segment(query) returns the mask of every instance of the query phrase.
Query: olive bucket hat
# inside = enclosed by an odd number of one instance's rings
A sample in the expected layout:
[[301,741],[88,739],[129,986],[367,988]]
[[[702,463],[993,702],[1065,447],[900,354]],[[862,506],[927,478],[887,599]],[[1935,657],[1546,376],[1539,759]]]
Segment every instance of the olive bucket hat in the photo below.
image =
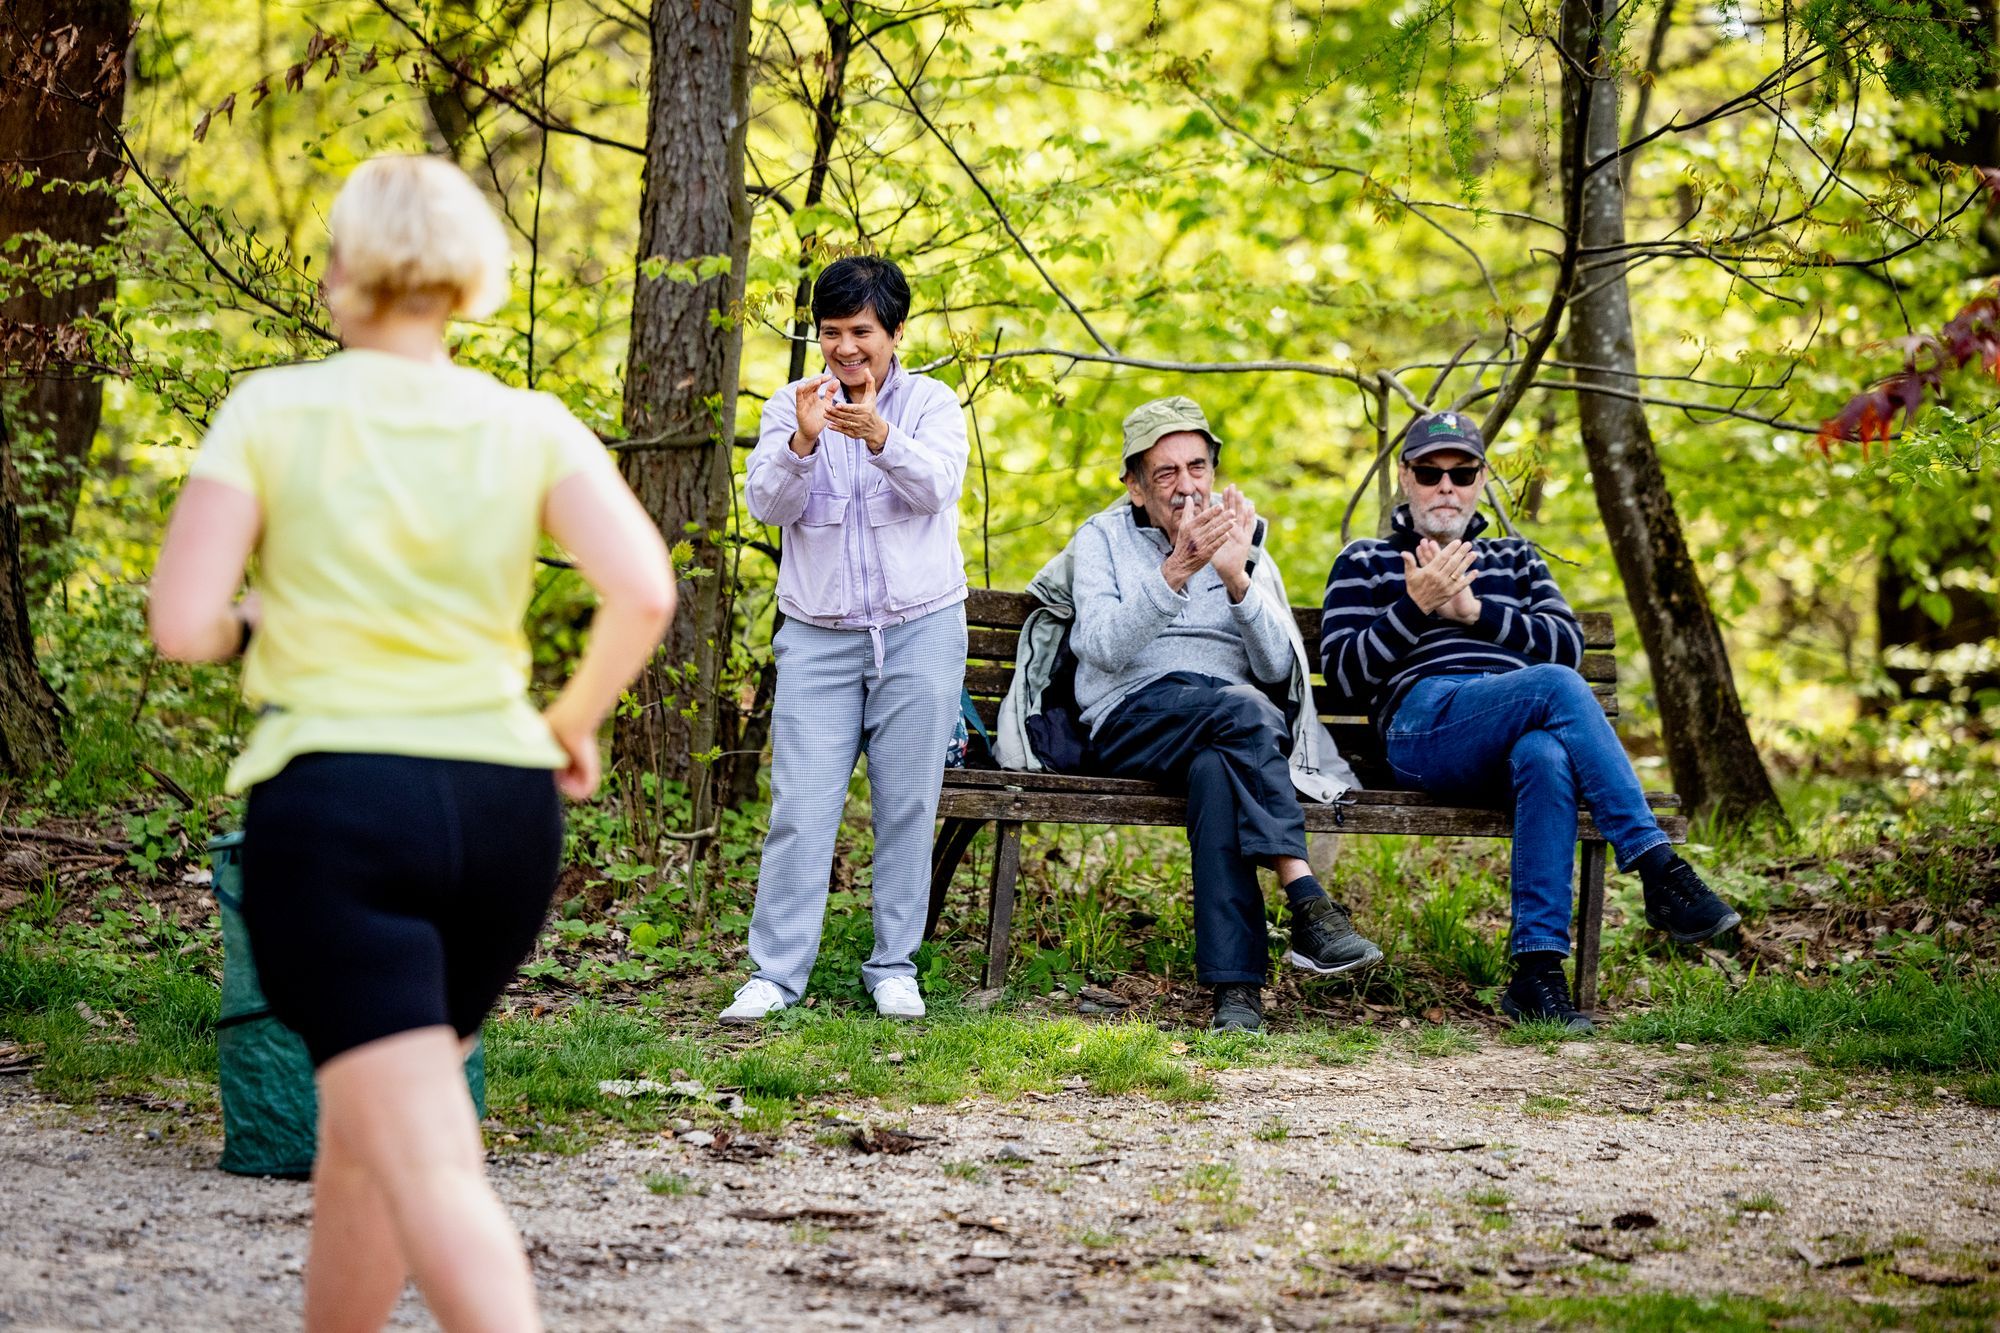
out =
[[1218,451],[1223,443],[1210,427],[1208,420],[1199,405],[1189,397],[1177,395],[1149,401],[1132,410],[1124,420],[1121,462],[1121,475],[1129,472],[1134,458],[1143,454],[1166,435],[1186,431],[1198,432],[1208,438],[1214,451]]

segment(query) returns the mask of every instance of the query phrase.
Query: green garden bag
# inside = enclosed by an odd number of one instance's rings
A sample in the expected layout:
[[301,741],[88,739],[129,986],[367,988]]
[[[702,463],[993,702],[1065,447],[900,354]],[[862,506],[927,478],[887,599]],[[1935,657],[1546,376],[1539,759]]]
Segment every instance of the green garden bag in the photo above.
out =
[[[315,1156],[317,1102],[311,1062],[302,1039],[272,1015],[263,993],[242,917],[241,832],[216,837],[210,844],[214,891],[220,910],[224,957],[220,1016],[217,1031],[224,1142],[220,1168],[234,1174],[302,1178],[310,1176]],[[484,1117],[485,1073],[483,1042],[476,1044],[464,1067],[477,1114]]]

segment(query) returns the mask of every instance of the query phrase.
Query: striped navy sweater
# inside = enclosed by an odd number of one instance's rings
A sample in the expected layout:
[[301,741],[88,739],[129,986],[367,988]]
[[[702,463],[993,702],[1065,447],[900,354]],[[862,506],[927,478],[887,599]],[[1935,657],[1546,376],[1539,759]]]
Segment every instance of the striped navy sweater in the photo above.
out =
[[[1386,727],[1397,706],[1416,681],[1440,674],[1505,672],[1543,662],[1580,668],[1584,648],[1581,628],[1545,564],[1527,540],[1513,537],[1477,540],[1472,592],[1482,605],[1478,622],[1466,625],[1422,612],[1406,592],[1402,552],[1414,552],[1419,540],[1405,505],[1396,507],[1390,538],[1355,540],[1342,551],[1332,569],[1323,604],[1320,651],[1325,678],[1336,694]],[[1476,512],[1465,535],[1474,539],[1486,523]]]

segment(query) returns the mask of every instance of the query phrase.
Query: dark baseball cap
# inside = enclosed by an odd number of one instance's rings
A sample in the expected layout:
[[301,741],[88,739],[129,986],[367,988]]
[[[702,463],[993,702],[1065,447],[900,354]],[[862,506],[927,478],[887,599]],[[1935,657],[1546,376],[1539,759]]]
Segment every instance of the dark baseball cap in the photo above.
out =
[[1483,437],[1477,424],[1469,417],[1460,413],[1447,411],[1421,416],[1411,426],[1401,451],[1402,462],[1408,463],[1431,454],[1448,450],[1462,452],[1482,461],[1486,458]]

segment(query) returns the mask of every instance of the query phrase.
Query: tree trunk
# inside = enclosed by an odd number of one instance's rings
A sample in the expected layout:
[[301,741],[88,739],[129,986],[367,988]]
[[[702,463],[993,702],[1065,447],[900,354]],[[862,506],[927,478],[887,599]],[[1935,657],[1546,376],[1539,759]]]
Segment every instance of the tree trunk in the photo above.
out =
[[[736,809],[756,799],[762,752],[769,739],[776,682],[775,662],[767,658],[760,666],[752,700],[747,710],[737,709],[734,699],[724,699],[723,734],[729,738],[724,801]],[[844,112],[844,80],[853,46],[853,30],[847,16],[824,12],[828,41],[825,83],[812,108],[814,117],[813,156],[801,208],[813,208],[823,199],[834,147]],[[787,369],[787,383],[804,378],[813,326],[809,315],[794,315]],[[817,233],[808,233],[800,239],[799,274],[795,291],[795,311],[808,310],[812,290],[811,262],[820,248]],[[773,603],[772,636],[783,625],[783,613]],[[781,566],[783,555],[781,534],[776,560]]]
[[[107,184],[123,169],[117,129],[124,98],[124,53],[132,32],[130,0],[9,0],[0,21],[0,238],[38,232],[58,243],[92,250],[106,242],[116,218],[116,201]],[[72,326],[115,295],[115,276],[78,276],[76,265],[65,265],[48,292],[31,288],[0,303],[0,357],[13,365],[0,365],[1,389],[13,389],[11,432],[19,496],[20,552],[27,605],[37,605],[61,570],[60,548],[70,533],[85,467],[100,421],[102,393],[93,370],[64,363],[81,351]],[[22,172],[33,172],[32,183],[22,186]]]
[[59,722],[61,705],[37,667],[23,574],[18,503],[19,485],[12,458],[11,435],[4,402],[0,402],[0,777],[24,777],[42,768],[63,764],[67,759]]
[[622,454],[622,471],[670,544],[684,543],[681,608],[669,637],[634,687],[640,709],[614,725],[614,766],[632,778],[648,773],[689,784],[697,829],[707,827],[716,799],[708,768],[718,744],[719,688],[734,628],[725,548],[718,539],[728,526],[733,488],[732,451],[741,346],[740,316],[750,219],[743,179],[749,80],[750,0],[655,0],[651,18],[653,51],[638,258],[672,262],[727,255],[730,272],[694,284],[640,274],[636,282],[623,416],[629,437],[649,442]]
[[[84,356],[75,323],[115,295],[114,277],[74,277],[75,265],[47,276],[48,292],[29,288],[0,303],[0,774],[20,776],[67,760],[59,720],[62,706],[37,666],[30,614],[60,570],[59,548],[70,532],[83,472],[101,415],[101,387],[90,369],[72,364]],[[108,239],[117,205],[106,186],[121,167],[116,129],[123,105],[126,47],[132,32],[130,0],[12,0],[0,22],[0,239],[36,232],[59,244],[93,251]]]
[[[1650,666],[1674,781],[1693,811],[1733,823],[1782,811],[1748,729],[1717,622],[1682,532],[1642,406],[1630,399],[1582,392],[1577,395],[1580,425],[1599,509]],[[1620,146],[1620,77],[1612,42],[1591,43],[1592,25],[1609,24],[1616,0],[1565,0],[1562,11],[1564,168],[1568,171],[1579,126],[1584,129],[1584,163],[1610,158]],[[1568,360],[1608,369],[1577,372],[1577,378],[1635,395],[1640,389],[1629,295],[1623,276],[1608,281],[1606,269],[1582,269],[1568,312]],[[1565,220],[1578,230],[1585,253],[1602,254],[1627,242],[1621,172],[1613,165],[1588,173],[1580,197],[1580,217]]]

